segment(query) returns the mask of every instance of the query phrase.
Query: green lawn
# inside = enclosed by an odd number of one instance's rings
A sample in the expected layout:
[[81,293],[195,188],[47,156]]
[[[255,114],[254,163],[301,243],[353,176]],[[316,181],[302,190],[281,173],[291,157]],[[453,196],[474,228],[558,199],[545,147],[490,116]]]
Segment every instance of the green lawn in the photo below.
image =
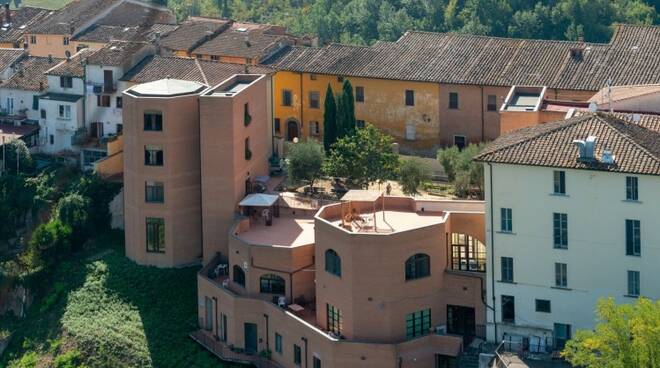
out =
[[25,368],[46,366],[67,367],[228,367],[191,340],[187,335],[196,325],[196,268],[176,269],[162,269],[138,266],[123,256],[122,233],[116,233],[111,236],[104,236],[102,245],[72,261],[62,264],[49,282],[53,286],[45,296],[34,303],[26,318],[17,322],[12,329],[17,332],[8,349],[0,360],[0,367]]

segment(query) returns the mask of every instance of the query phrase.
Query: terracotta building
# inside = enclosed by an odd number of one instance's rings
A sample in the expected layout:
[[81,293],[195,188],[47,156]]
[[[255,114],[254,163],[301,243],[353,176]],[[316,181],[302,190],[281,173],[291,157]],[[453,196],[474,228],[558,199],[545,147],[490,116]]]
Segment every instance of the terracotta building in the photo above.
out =
[[238,358],[227,347],[253,354],[268,350],[277,367],[417,367],[442,366],[456,360],[464,344],[471,342],[475,336],[484,337],[485,307],[482,297],[485,267],[483,202],[416,200],[405,197],[387,197],[368,192],[348,192],[345,202],[324,206],[314,215],[307,211],[279,208],[271,221],[252,214],[249,206],[241,208],[249,215],[238,217],[228,235],[229,247],[228,260],[218,255],[201,270],[198,277],[199,319],[201,330],[194,335],[197,340],[224,358]]
[[265,62],[279,70],[274,80],[275,131],[284,139],[321,137],[323,130],[323,104],[328,83],[337,94],[344,79],[349,79],[354,89],[356,117],[359,124],[369,122],[394,136],[404,149],[415,151],[430,151],[439,146],[493,140],[500,134],[499,109],[513,85],[546,87],[547,98],[560,101],[586,101],[610,81],[615,85],[660,83],[659,71],[649,60],[655,60],[655,51],[660,43],[660,27],[618,25],[610,42],[606,44],[578,42],[500,38],[448,33],[408,32],[395,42],[379,42],[369,47],[334,44],[319,48],[289,47]]

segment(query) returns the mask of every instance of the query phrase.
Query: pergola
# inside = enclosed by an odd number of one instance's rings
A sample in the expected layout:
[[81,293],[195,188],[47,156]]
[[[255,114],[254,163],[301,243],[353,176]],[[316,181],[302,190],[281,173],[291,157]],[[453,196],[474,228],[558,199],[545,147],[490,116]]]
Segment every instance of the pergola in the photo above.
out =
[[[272,226],[272,217],[279,217],[279,195],[256,193],[251,193],[239,202],[239,206],[243,208],[243,212],[247,217],[254,213],[258,209],[263,209],[261,213],[265,213],[264,218],[267,226]],[[263,210],[270,210],[267,212],[263,212]]]

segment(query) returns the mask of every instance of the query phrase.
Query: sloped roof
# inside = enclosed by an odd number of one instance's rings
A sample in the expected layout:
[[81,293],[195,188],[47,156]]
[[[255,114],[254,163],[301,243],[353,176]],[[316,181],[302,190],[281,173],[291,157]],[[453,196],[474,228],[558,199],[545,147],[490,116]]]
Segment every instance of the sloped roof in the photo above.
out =
[[161,45],[166,48],[173,50],[180,50],[189,51],[198,46],[203,42],[215,35],[227,27],[230,21],[223,19],[206,18],[200,17],[190,17],[179,25],[177,29],[171,32],[162,39]]
[[[245,73],[245,65],[195,59],[171,57],[148,56],[137,65],[126,73],[120,80],[138,83],[144,83],[159,80],[166,77],[199,82],[211,86],[216,85],[234,75]],[[252,74],[268,74],[274,71],[270,68],[259,66],[248,66],[248,72]]]
[[0,72],[3,71],[21,59],[26,54],[25,50],[21,49],[13,48],[0,48]]
[[233,23],[231,28],[203,43],[191,52],[196,54],[239,57],[252,58],[261,56],[270,51],[270,49],[277,47],[279,43],[286,43],[289,37],[279,33],[275,34],[270,32],[269,25],[260,25],[248,23]]
[[59,63],[63,59],[43,57],[29,56],[19,62],[18,65],[19,71],[15,73],[6,81],[0,86],[4,89],[16,89],[28,91],[42,91],[47,90],[48,86],[46,71],[52,68]]
[[86,57],[87,57],[95,51],[88,49],[83,49],[74,55],[69,59],[65,59],[59,64],[48,70],[46,74],[50,75],[59,76],[68,76],[80,78],[84,77],[85,68],[82,61]]
[[103,25],[95,24],[78,34],[74,40],[85,42],[92,42],[107,43],[115,40],[132,41],[151,41],[157,33],[162,35],[170,32],[176,28],[176,25],[164,24],[156,24],[148,26],[135,26],[129,27],[121,26]]
[[[17,9],[12,9],[9,11],[11,19],[11,26],[8,28],[4,28],[0,29],[0,42],[16,42],[21,40],[28,29],[42,20],[49,15],[53,11],[46,9],[28,6],[24,6]],[[6,9],[2,8],[0,11],[0,18],[4,22],[6,18]]]
[[99,20],[97,24],[109,26],[136,27],[136,26],[143,27],[150,26],[157,23],[173,24],[176,23],[172,12],[166,8],[153,5],[137,1],[125,0],[122,3],[115,7],[106,15]]
[[[596,170],[639,174],[660,175],[660,116],[647,115],[639,122],[634,122],[625,114],[588,113],[568,120],[542,124],[518,130],[498,138],[486,147],[475,159],[479,161],[523,165]],[[595,156],[599,157],[605,149],[610,150],[615,157],[615,165],[606,165],[599,162],[588,162],[578,161],[578,148],[572,140],[584,140],[589,136],[596,136]]]
[[660,93],[660,84],[651,84],[647,85],[618,86],[604,87],[588,100],[590,102],[594,102],[600,104],[606,104],[610,99],[613,101],[620,101],[628,99],[647,95]]
[[29,33],[36,34],[71,34],[71,29],[76,30],[87,22],[99,13],[123,0],[73,0],[62,8],[56,11],[41,22],[37,24],[29,30]]
[[660,27],[652,26],[618,25],[610,43],[591,43],[564,41],[502,38],[453,33],[408,32],[395,42],[380,42],[370,47],[333,44],[319,48],[291,47],[286,55],[279,55],[265,62],[279,69],[303,72],[361,77],[445,83],[503,86],[520,85],[543,85],[554,88],[598,91],[610,78],[615,85],[660,83]]
[[261,193],[252,193],[247,195],[244,199],[240,201],[239,206],[260,207],[269,207],[274,205],[278,201],[279,197],[278,195],[267,194]]
[[118,66],[123,65],[126,61],[131,59],[135,54],[146,48],[150,47],[150,44],[143,42],[117,41],[112,41],[100,49],[92,51],[88,54],[87,59],[88,64],[111,66]]

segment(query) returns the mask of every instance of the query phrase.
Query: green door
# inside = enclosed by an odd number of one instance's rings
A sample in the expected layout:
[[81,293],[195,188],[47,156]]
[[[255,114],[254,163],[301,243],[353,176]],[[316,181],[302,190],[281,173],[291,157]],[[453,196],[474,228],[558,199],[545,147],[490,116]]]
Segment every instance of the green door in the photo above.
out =
[[246,353],[257,353],[257,343],[258,345],[257,338],[258,340],[257,333],[257,325],[253,323],[244,323],[244,329],[245,349]]

